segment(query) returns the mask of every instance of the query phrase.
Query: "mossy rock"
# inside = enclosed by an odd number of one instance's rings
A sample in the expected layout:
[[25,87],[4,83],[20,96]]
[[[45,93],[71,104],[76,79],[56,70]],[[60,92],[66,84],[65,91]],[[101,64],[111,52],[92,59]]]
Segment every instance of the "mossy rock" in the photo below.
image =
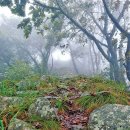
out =
[[10,106],[15,105],[22,104],[20,103],[24,100],[20,97],[6,97],[0,96],[0,111],[2,111],[6,109],[6,108]]
[[32,104],[29,108],[29,115],[31,116],[35,116],[33,115],[38,116],[44,119],[52,119],[56,118],[55,110],[54,109],[51,105],[50,101],[47,99],[43,97],[39,97],[36,101],[36,102]]
[[107,104],[98,109],[94,110],[91,114],[89,119],[88,128],[91,130],[130,130],[130,106],[125,105],[113,104]]
[[36,130],[32,125],[25,122],[21,120],[15,118],[13,119],[12,120],[9,125],[8,130]]

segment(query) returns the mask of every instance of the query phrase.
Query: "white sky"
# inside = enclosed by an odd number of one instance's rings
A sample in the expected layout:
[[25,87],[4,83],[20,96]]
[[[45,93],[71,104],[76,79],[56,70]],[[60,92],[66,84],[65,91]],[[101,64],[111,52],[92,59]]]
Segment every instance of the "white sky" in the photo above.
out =
[[3,14],[7,16],[8,17],[10,17],[14,15],[10,13],[12,12],[6,7],[0,7],[0,15]]
[[71,58],[70,54],[66,52],[63,54],[62,54],[61,50],[58,49],[54,51],[52,55],[54,59],[55,60],[59,60],[63,62],[70,60],[71,60]]

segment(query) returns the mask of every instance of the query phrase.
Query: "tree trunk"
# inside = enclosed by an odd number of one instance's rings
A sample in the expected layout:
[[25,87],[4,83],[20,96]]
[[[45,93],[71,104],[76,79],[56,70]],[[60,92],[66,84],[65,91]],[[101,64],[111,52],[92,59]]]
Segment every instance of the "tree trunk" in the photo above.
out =
[[115,77],[113,71],[113,66],[110,62],[110,66],[109,75],[111,80],[115,80]]
[[130,81],[130,33],[128,37],[127,36],[128,40],[127,49],[125,54],[126,62],[126,67],[125,65],[126,69],[126,72],[128,80]]
[[[109,70],[109,74],[110,80],[115,80],[113,71],[113,67],[110,61],[109,64],[109,68],[110,66]],[[110,57],[110,52],[108,50],[107,54],[108,52],[109,59]]]
[[28,50],[24,48],[21,49],[24,49],[25,53],[26,52],[33,62],[36,68],[37,72],[41,75],[41,67],[40,67],[38,62],[37,62],[36,58],[34,58]]
[[110,59],[110,72],[111,70],[110,74],[111,78],[113,78],[112,74],[112,70],[114,75],[114,80],[118,82],[121,82],[120,68],[119,67],[117,55],[117,51],[115,51],[115,48],[112,42],[112,39],[110,37],[106,37],[108,46],[108,50],[109,50],[108,54]]
[[92,50],[92,44],[90,44],[90,48],[89,51],[91,60],[92,64],[91,62],[92,66],[92,73],[94,76],[96,72],[95,67],[94,59],[92,53],[93,55]]
[[[107,5],[106,0],[102,0],[104,6],[109,17],[117,28],[118,28],[119,31],[126,36],[128,40],[126,54],[125,52],[126,63],[125,68],[126,66],[126,72],[128,80],[130,81],[130,33],[128,32],[123,28],[121,26],[119,23],[119,22],[112,14]],[[126,5],[128,5],[129,1],[130,0],[125,0],[127,1],[124,3],[124,12],[126,8]]]
[[71,58],[72,60],[73,66],[76,73],[77,74],[79,74],[78,68],[77,67],[76,62],[72,53],[71,45],[69,45]]
[[48,62],[50,55],[50,49],[47,54],[43,54],[42,52],[42,62],[41,66],[42,70],[42,74],[46,74],[44,75],[48,74],[49,70],[48,72]]
[[120,83],[121,81],[121,76],[119,67],[118,62],[116,58],[112,57],[111,59],[111,63],[113,70],[115,82],[116,81]]
[[48,74],[48,61],[45,60],[43,64],[42,63],[43,70],[43,74]]
[[123,57],[123,42],[121,40],[119,50],[119,57],[120,63],[119,61],[120,65],[120,69],[121,77],[122,79],[120,80],[124,83],[126,83],[125,80],[124,73],[125,71]]
[[53,70],[54,62],[52,52],[51,55],[51,66],[49,72],[50,74]]

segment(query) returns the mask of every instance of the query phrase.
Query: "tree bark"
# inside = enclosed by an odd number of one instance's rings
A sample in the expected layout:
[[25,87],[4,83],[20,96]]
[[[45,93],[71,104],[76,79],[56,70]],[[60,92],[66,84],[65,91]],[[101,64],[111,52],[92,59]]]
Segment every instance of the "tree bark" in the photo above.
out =
[[[112,66],[111,62],[109,62],[109,68],[110,66],[109,71],[109,76],[111,80],[115,80],[113,70],[113,64]],[[109,50],[108,53],[109,59],[111,57],[110,54]]]
[[112,41],[109,36],[106,36],[106,39],[108,44],[108,48],[109,52],[107,53],[109,53],[110,63],[110,72],[111,70],[110,75],[112,79],[113,75],[112,77],[112,72],[113,70],[114,77],[113,81],[114,80],[118,82],[121,82],[120,68],[119,67],[117,55],[117,50],[116,52],[113,44]]
[[113,66],[110,62],[110,66],[109,75],[111,80],[115,80],[115,77],[113,71]]
[[95,65],[92,53],[92,45],[90,43],[90,47],[89,51],[92,64],[92,74],[94,75],[96,71],[95,69]]
[[124,60],[123,55],[123,41],[120,42],[119,51],[119,58],[120,62],[119,60],[120,67],[120,71],[122,79],[120,80],[124,83],[126,83],[125,80],[124,74],[125,70],[124,66],[124,62],[123,58]]
[[112,66],[114,75],[115,81],[120,82],[121,82],[121,78],[120,71],[118,63],[119,62],[115,59],[117,58],[113,58],[110,60],[112,60],[111,64]]
[[127,48],[125,55],[126,61],[126,72],[128,80],[130,81],[130,33],[129,36],[126,38],[128,39]]
[[48,74],[49,70],[48,72],[48,59],[49,61],[51,47],[49,47],[46,53],[46,55],[44,52],[40,51],[42,56],[42,65],[41,63],[42,70],[42,74]]

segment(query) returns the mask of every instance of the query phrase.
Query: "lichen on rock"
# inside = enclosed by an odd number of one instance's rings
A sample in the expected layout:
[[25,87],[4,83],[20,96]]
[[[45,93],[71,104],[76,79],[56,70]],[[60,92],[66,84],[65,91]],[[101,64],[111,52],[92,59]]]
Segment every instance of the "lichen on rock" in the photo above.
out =
[[91,130],[130,130],[130,106],[121,105],[117,104],[107,104],[105,105],[100,108],[95,110],[91,113],[88,125],[88,128]]
[[29,109],[29,113],[30,117],[32,115],[38,116],[44,119],[52,119],[56,118],[56,115],[53,107],[51,107],[51,104],[49,100],[43,97],[39,97],[36,101],[36,102],[31,105]]
[[21,120],[15,118],[13,119],[12,120],[9,125],[8,130],[36,130],[34,127],[27,123]]
[[20,104],[23,100],[21,97],[6,97],[0,96],[0,111],[2,111],[6,109],[8,107],[14,105]]

